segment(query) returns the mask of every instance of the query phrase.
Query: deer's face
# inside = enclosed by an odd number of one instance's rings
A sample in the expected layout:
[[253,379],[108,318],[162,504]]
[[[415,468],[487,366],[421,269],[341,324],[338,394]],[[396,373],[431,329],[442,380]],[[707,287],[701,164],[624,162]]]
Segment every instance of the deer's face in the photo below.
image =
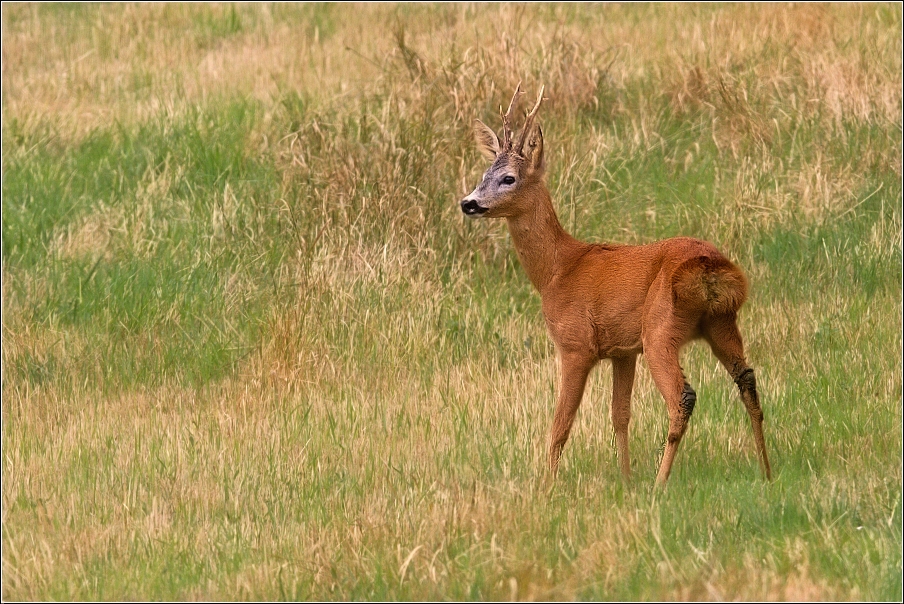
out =
[[477,186],[461,203],[462,212],[469,217],[504,217],[514,215],[518,211],[519,192],[524,185],[523,166],[523,160],[511,153],[499,155],[484,174],[482,180]]
[[[544,172],[542,133],[539,126],[534,125],[520,153],[513,150],[500,150],[498,146],[483,147],[480,133],[478,133],[478,142],[484,155],[494,160],[476,188],[461,202],[462,213],[470,217],[513,217],[527,211],[532,198],[528,193],[531,186],[542,179]],[[487,128],[490,134],[495,138],[495,134]]]
[[542,98],[543,88],[533,110],[528,116],[517,141],[513,140],[508,120],[520,91],[520,84],[508,111],[503,117],[503,138],[502,142],[493,130],[476,119],[474,130],[479,150],[492,163],[475,189],[460,202],[462,212],[469,217],[511,217],[519,215],[528,210],[533,196],[528,194],[531,186],[541,181],[544,171],[542,131],[534,120]]

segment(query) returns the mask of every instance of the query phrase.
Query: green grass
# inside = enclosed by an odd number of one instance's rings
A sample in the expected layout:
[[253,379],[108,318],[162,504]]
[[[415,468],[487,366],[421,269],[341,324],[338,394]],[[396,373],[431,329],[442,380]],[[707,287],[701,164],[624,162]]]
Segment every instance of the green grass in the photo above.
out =
[[[902,367],[901,9],[892,5],[803,6],[402,6],[4,5],[3,123],[2,240],[3,269],[2,504],[3,599],[306,599],[901,600]],[[749,427],[734,385],[702,343],[688,346],[682,364],[700,400],[665,492],[652,489],[668,425],[664,405],[642,361],[637,373],[630,438],[635,482],[626,485],[618,472],[609,412],[611,369],[604,363],[593,373],[554,490],[545,490],[545,445],[556,387],[555,360],[534,293],[502,223],[464,220],[456,204],[486,168],[470,137],[473,118],[498,126],[497,111],[521,78],[529,90],[548,85],[542,117],[553,198],[565,227],[582,239],[638,243],[681,234],[710,239],[745,269],[752,286],[740,323],[760,387],[775,481],[761,479]]]

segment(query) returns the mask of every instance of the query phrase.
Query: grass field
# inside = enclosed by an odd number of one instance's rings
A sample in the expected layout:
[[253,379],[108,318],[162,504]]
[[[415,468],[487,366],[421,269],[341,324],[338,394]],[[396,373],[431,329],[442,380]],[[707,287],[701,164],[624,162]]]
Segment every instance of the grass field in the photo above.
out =
[[[2,7],[2,596],[3,600],[438,599],[902,600],[902,13],[900,5],[7,5]],[[652,489],[669,420],[643,361],[639,363],[630,436],[635,481],[620,480],[609,416],[611,369],[604,363],[593,374],[553,491],[544,490],[545,451],[556,383],[555,361],[536,295],[517,261],[504,222],[465,220],[457,205],[487,167],[471,140],[473,118],[499,127],[498,110],[521,79],[529,93],[545,83],[548,99],[542,111],[550,189],[564,227],[583,240],[641,243],[680,234],[709,239],[746,270],[752,287],[740,324],[758,378],[775,481],[761,479],[748,420],[732,383],[703,344],[687,347],[682,363],[700,398],[666,491]]]

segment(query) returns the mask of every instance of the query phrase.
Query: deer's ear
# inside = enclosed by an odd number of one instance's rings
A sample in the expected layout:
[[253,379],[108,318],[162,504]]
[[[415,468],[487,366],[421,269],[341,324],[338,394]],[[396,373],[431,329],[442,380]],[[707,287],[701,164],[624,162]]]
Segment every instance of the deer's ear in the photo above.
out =
[[480,152],[489,160],[495,160],[501,149],[498,137],[494,131],[479,120],[475,120],[474,129],[475,138]]
[[525,157],[528,161],[529,170],[531,174],[542,174],[545,169],[543,146],[543,138],[542,131],[539,124],[534,124],[528,134],[526,142],[523,152]]

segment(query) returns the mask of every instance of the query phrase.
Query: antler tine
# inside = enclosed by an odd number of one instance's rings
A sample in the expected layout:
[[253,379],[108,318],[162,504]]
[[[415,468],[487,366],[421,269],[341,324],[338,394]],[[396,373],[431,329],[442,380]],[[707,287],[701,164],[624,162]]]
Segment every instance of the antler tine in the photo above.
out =
[[502,114],[502,108],[500,105],[500,114],[502,115],[503,129],[503,148],[507,149],[511,148],[512,142],[512,131],[510,121],[514,107],[519,96],[524,93],[520,88],[521,82],[519,81],[506,113]]
[[517,145],[516,152],[521,155],[523,147],[543,99],[543,94],[545,89],[545,85],[541,85],[537,100],[533,108],[527,116]]

